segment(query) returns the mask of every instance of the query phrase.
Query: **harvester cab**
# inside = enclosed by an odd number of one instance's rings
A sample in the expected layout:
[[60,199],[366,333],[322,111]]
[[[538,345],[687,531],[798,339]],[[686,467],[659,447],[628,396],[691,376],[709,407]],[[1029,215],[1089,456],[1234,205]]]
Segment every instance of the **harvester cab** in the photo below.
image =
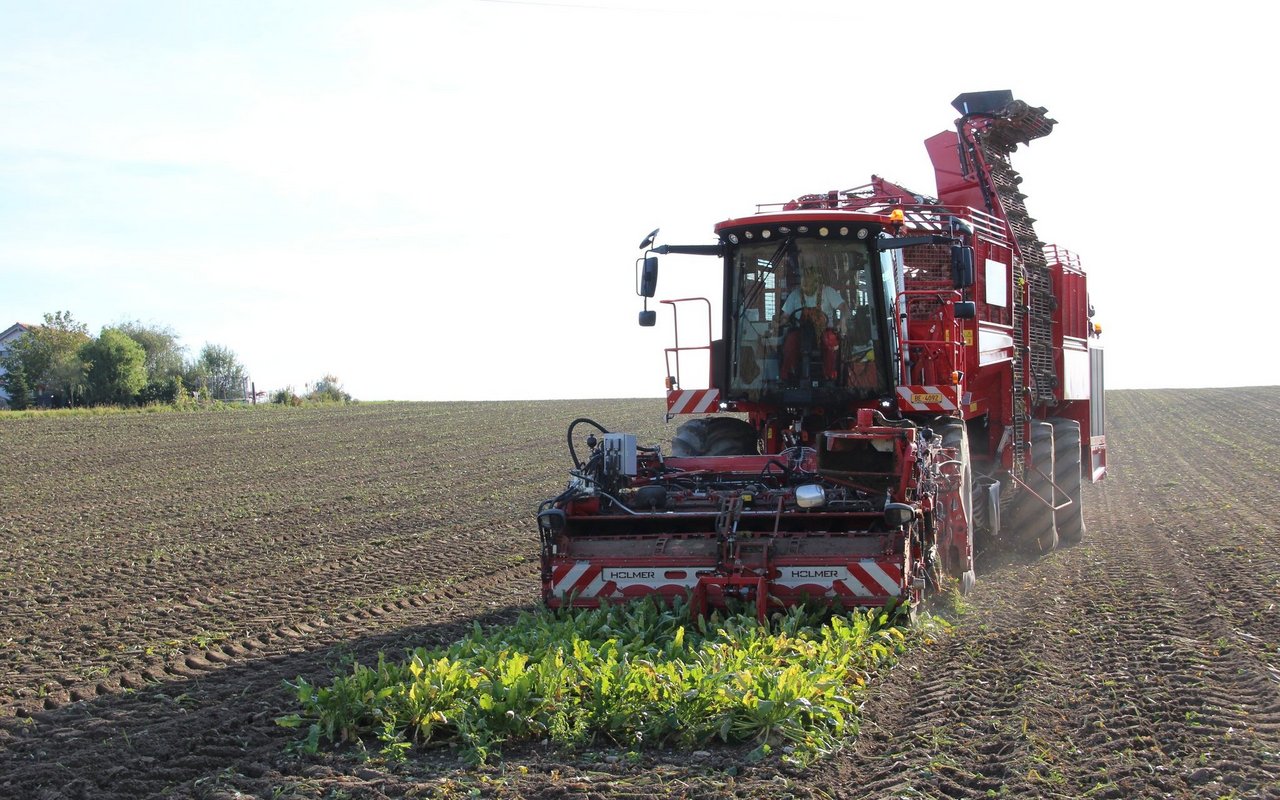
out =
[[[902,235],[902,216],[851,211],[795,200],[782,209],[716,225],[719,246],[652,246],[657,230],[645,239],[646,255],[639,259],[641,296],[651,297],[656,286],[658,255],[673,253],[716,255],[723,260],[722,337],[710,343],[711,359],[705,389],[683,389],[679,355],[687,349],[678,343],[667,351],[671,414],[694,408],[701,411],[774,412],[780,432],[799,419],[820,427],[865,404],[893,411],[903,360],[910,360],[918,382],[949,383],[961,367],[954,345],[962,336],[958,323],[975,315],[973,301],[964,299],[974,283],[972,229],[954,222],[938,233]],[[914,331],[898,324],[908,305],[919,299],[904,292],[908,269],[902,251],[917,247],[943,248],[949,257],[950,286],[927,297],[941,314],[928,334],[954,346],[926,351],[922,344],[903,350],[903,342],[913,343]],[[654,315],[645,305],[640,324],[652,325]]]

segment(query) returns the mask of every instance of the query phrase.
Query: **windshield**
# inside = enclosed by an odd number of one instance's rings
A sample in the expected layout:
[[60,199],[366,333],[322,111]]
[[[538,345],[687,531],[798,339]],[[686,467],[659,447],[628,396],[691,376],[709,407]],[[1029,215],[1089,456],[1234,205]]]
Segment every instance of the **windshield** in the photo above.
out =
[[729,382],[729,397],[756,401],[800,398],[801,402],[832,402],[881,394],[888,390],[881,337],[882,300],[877,272],[873,275],[866,241],[831,241],[795,237],[779,242],[742,245],[733,253],[732,348]]

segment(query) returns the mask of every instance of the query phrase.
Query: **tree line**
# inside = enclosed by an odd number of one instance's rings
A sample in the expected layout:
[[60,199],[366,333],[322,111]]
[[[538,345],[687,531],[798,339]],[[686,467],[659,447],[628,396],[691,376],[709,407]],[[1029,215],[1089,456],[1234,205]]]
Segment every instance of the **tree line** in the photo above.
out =
[[86,325],[74,319],[68,310],[44,314],[44,324],[33,326],[12,343],[0,360],[0,382],[13,409],[25,409],[37,404],[58,407],[73,407],[79,405],[128,405],[181,402],[193,396],[219,400],[243,399],[248,374],[231,348],[207,343],[196,357],[190,359],[171,328],[130,321],[103,328],[97,337],[91,336]]

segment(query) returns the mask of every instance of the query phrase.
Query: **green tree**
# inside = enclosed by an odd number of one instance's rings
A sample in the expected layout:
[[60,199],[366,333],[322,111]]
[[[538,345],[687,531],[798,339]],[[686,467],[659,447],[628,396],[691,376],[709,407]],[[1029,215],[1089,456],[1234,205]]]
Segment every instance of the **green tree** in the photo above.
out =
[[336,375],[327,374],[315,383],[311,390],[305,397],[309,400],[319,402],[350,402],[353,397],[343,389],[340,379]]
[[8,403],[10,408],[17,410],[23,410],[29,408],[31,404],[31,391],[23,371],[19,370],[7,372],[0,380],[0,385],[3,385],[9,398]]
[[180,344],[177,334],[169,327],[154,325],[144,325],[141,321],[123,322],[115,327],[143,347],[146,355],[145,365],[148,382],[138,395],[138,402],[143,404],[156,403],[174,403],[184,395],[183,378],[185,367],[186,348]]
[[179,377],[183,374],[186,348],[180,344],[178,336],[171,328],[153,325],[149,326],[137,321],[119,323],[115,328],[137,342],[145,352],[145,366],[148,383],[162,384],[174,377]]
[[83,390],[85,375],[84,365],[79,356],[79,350],[90,338],[85,325],[74,320],[69,310],[43,314],[44,324],[35,326],[11,345],[4,359],[6,391],[12,396],[25,384],[26,392],[51,393],[55,405],[74,405],[76,396]]
[[184,373],[183,382],[188,388],[205,390],[210,398],[221,400],[243,399],[247,375],[245,368],[238,360],[234,352],[227,347],[211,344],[206,344],[195,362],[188,365]]
[[136,402],[139,394],[147,385],[146,352],[141,344],[119,329],[104,328],[98,338],[83,345],[80,350],[80,359],[86,364],[85,399],[89,404],[109,404],[128,405]]

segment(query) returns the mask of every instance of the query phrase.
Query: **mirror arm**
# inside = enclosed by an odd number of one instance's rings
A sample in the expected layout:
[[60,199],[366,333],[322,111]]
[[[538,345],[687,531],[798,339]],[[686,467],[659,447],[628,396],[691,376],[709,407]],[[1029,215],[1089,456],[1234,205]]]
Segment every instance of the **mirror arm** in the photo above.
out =
[[652,249],[651,251],[661,255],[672,254],[703,255],[723,256],[723,247],[720,243],[714,245],[662,245]]

